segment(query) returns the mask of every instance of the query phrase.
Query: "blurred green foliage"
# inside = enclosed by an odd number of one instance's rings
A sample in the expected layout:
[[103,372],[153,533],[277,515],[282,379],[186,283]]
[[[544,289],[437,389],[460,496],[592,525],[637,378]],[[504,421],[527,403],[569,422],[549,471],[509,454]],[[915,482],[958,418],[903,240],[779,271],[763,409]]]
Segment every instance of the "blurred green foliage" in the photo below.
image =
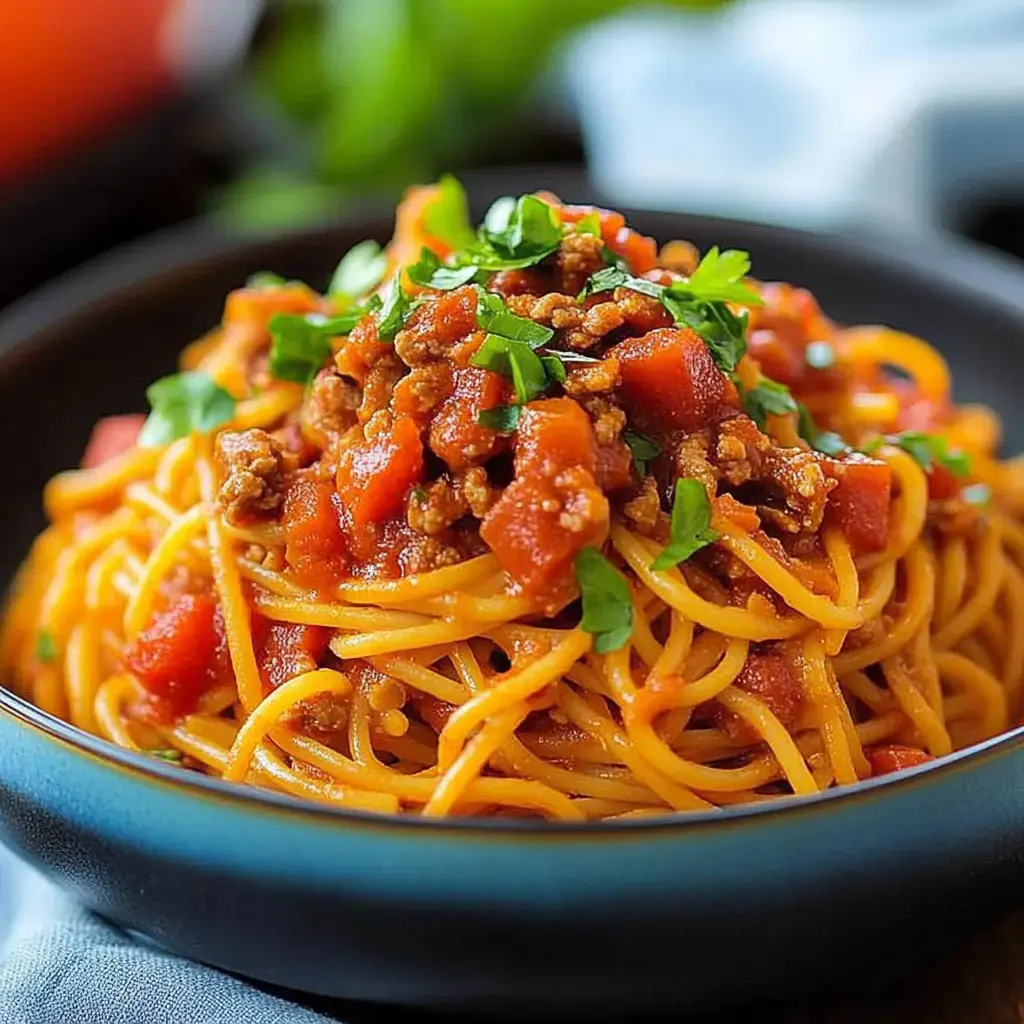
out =
[[[297,127],[300,152],[285,165],[252,168],[223,195],[222,209],[236,221],[266,226],[310,218],[354,193],[367,190],[396,192],[410,182],[432,180],[446,168],[469,166],[515,148],[508,145],[554,53],[572,31],[630,5],[630,0],[280,0],[272,6],[271,32],[253,57],[252,74],[257,91]],[[715,6],[715,0],[668,0],[674,6]]]

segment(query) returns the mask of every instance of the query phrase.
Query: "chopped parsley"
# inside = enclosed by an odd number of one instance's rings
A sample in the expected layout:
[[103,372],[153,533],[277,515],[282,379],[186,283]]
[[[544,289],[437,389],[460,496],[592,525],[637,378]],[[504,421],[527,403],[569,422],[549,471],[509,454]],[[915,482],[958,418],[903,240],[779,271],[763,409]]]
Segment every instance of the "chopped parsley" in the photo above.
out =
[[567,378],[567,372],[560,353],[556,354],[541,355],[541,362],[546,372],[549,382],[564,383]]
[[598,237],[602,237],[601,224],[601,219],[599,211],[595,210],[580,218],[574,225],[576,234],[586,234]]
[[621,287],[661,300],[666,292],[665,286],[642,278],[635,277],[621,266],[613,265],[598,270],[588,279],[578,296],[579,301],[589,296]]
[[253,289],[264,289],[280,287],[284,286],[289,283],[285,278],[273,272],[267,271],[259,271],[249,276],[246,281],[246,287]]
[[532,320],[511,313],[500,296],[481,289],[476,316],[478,325],[489,334],[527,343],[532,348],[540,347],[550,341],[554,334],[553,330]]
[[798,407],[788,388],[781,384],[768,378],[762,378],[754,389],[740,391],[747,413],[762,431],[765,427],[768,415],[784,415],[798,411]]
[[505,197],[496,201],[488,211],[475,241],[465,247],[456,257],[457,265],[473,265],[482,270],[489,271],[523,268],[537,264],[557,250],[565,231],[549,205],[533,195],[524,195],[516,199]]
[[418,262],[409,266],[406,271],[410,279],[420,286],[440,290],[452,290],[474,280],[481,273],[475,265],[452,267],[445,265],[434,252],[424,247]]
[[739,250],[727,250],[722,252],[714,245],[704,256],[692,275],[685,281],[678,281],[669,286],[669,290],[678,295],[687,297],[694,302],[733,302],[744,305],[762,305],[762,299],[743,280],[749,273],[751,266],[749,254]]
[[151,384],[146,393],[152,409],[139,435],[139,444],[144,447],[159,447],[170,443],[193,432],[208,433],[232,419],[235,413],[236,400],[207,374],[200,371],[191,371],[164,377]]
[[711,505],[704,485],[694,478],[684,478],[676,481],[671,520],[669,542],[651,564],[653,570],[661,571],[672,568],[689,558],[699,550],[715,541],[719,536],[711,527]]
[[173,748],[167,748],[165,749],[151,749],[145,751],[146,755],[155,759],[170,763],[181,763],[182,759],[182,752]]
[[495,430],[501,433],[512,433],[517,429],[521,413],[521,405],[503,405],[480,411],[478,415],[478,425]]
[[939,465],[956,477],[962,477],[970,473],[971,459],[969,454],[958,449],[951,449],[945,436],[915,431],[908,431],[893,435],[887,435],[883,438],[878,438],[862,449],[870,455],[885,443],[899,447],[912,457],[925,472],[929,472],[934,465]]
[[635,468],[638,474],[642,478],[646,475],[648,463],[662,453],[659,445],[649,438],[641,434],[630,431],[623,431],[622,439],[630,450]]
[[56,660],[58,653],[56,644],[54,639],[52,633],[47,630],[41,630],[37,632],[36,641],[35,656],[38,662],[47,663],[51,663]]
[[798,433],[812,448],[826,455],[836,456],[848,451],[849,447],[840,435],[833,432],[819,430],[806,406],[802,403],[797,403],[798,421]]
[[593,645],[595,653],[606,653],[620,649],[631,639],[633,624],[633,606],[629,586],[625,578],[595,547],[584,547],[575,559],[576,576],[581,590],[582,608],[581,628],[593,635]]
[[387,342],[393,341],[395,336],[403,326],[406,318],[411,310],[412,304],[410,299],[401,286],[401,272],[397,272],[390,283],[380,309],[377,325],[377,332],[380,339]]
[[342,258],[333,274],[327,293],[332,296],[344,296],[350,299],[355,299],[369,292],[377,286],[384,277],[387,261],[386,255],[376,240],[368,239],[356,245]]
[[319,314],[275,314],[268,322],[271,344],[268,364],[271,374],[279,380],[309,384],[331,355],[331,338],[349,334],[368,310],[364,307],[357,307],[340,316],[329,318]]
[[438,194],[424,209],[422,217],[422,226],[427,235],[442,242],[454,250],[462,249],[473,243],[475,236],[470,220],[467,197],[461,183],[453,175],[444,175],[437,184]]

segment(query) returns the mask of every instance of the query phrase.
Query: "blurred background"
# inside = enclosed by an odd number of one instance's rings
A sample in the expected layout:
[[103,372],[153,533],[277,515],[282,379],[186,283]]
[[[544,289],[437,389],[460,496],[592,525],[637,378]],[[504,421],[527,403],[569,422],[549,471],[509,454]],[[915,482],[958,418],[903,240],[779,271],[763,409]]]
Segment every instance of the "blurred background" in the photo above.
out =
[[607,204],[715,213],[829,231],[896,232],[905,237],[952,230],[1024,256],[1024,4],[1017,0],[775,0],[630,2],[621,0],[8,0],[0,3],[0,305],[114,245],[197,217],[231,231],[263,231],[358,214],[367,204],[394,200],[406,185],[452,170],[469,181],[515,180],[515,168],[542,171],[568,199],[603,199]]

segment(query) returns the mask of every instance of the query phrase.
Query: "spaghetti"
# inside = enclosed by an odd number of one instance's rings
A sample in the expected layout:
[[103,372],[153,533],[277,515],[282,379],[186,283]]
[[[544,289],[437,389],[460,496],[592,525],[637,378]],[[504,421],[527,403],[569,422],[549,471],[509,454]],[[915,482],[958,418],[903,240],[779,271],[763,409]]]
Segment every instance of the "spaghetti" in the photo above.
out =
[[349,809],[430,815],[524,815],[571,821],[655,815],[807,794],[929,761],[1004,731],[1018,718],[1024,668],[1024,469],[998,458],[999,422],[986,408],[953,405],[945,361],[923,341],[883,327],[838,328],[803,289],[751,280],[746,254],[671,242],[660,251],[613,212],[565,205],[549,194],[499,200],[474,232],[459,184],[448,179],[406,195],[389,249],[362,242],[341,261],[327,294],[264,274],[229,296],[222,325],[184,351],[181,372],[150,387],[150,416],[113,416],[98,423],[80,468],[54,477],[43,496],[51,525],[37,539],[14,584],[0,639],[3,679],[42,708],[110,741],[190,768]]

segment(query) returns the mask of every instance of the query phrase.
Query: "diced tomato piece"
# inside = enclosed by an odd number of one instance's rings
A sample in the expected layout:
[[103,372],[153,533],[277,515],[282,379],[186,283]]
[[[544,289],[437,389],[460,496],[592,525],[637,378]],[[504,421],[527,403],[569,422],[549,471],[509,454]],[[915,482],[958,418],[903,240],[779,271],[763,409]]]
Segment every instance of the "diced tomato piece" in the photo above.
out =
[[961,492],[961,481],[944,466],[934,462],[927,474],[928,480],[928,488],[929,498],[936,500],[946,500],[954,498]]
[[633,462],[631,453],[628,447],[619,440],[609,444],[598,445],[596,451],[596,466],[594,474],[598,486],[605,492],[615,491],[629,486],[632,480],[632,470]]
[[715,365],[704,341],[693,330],[665,328],[653,331],[640,337],[627,339],[612,348],[606,355],[619,359],[621,385],[618,391],[634,423],[652,430],[697,430],[721,418],[724,411],[739,408],[738,396],[734,385]]
[[920,749],[898,744],[891,744],[874,747],[866,752],[872,768],[873,777],[899,771],[926,763],[933,760],[932,756]]
[[623,227],[610,239],[605,239],[608,248],[627,262],[633,274],[642,275],[653,269],[657,261],[657,245],[653,238],[641,235],[628,227]]
[[558,587],[577,551],[604,534],[609,517],[608,501],[594,480],[597,458],[593,430],[584,410],[572,399],[560,398],[527,403],[519,419],[515,457],[516,477],[481,524],[481,536],[497,556],[503,567],[531,594]]
[[302,314],[322,311],[324,303],[320,296],[303,283],[290,283],[285,285],[263,288],[242,288],[231,292],[226,301],[223,321],[225,325],[245,325],[264,329],[271,317],[277,313]]
[[173,597],[167,606],[137,638],[124,657],[125,668],[137,678],[151,697],[162,717],[173,718],[194,711],[201,696],[216,680],[218,673],[218,649],[222,646],[223,626],[218,629],[218,608],[214,599],[206,594],[183,593]]
[[423,447],[419,429],[410,417],[396,419],[390,430],[383,431],[372,439],[344,449],[338,459],[337,488],[343,504],[355,527],[383,521],[402,507],[408,490],[421,480],[423,475]]
[[750,653],[735,682],[737,687],[761,699],[787,729],[792,732],[798,724],[804,701],[803,690],[800,678],[784,655],[778,650],[769,649]]
[[262,620],[259,628],[254,627],[254,638],[258,663],[262,680],[267,688],[275,688],[288,680],[306,672],[315,670],[326,651],[331,632],[327,627]]
[[521,584],[526,593],[535,594],[555,586],[571,571],[571,561],[580,549],[601,537],[606,530],[609,516],[608,501],[586,469],[565,470],[553,479],[537,474],[515,477],[481,523],[480,535],[493,551],[504,569]]
[[520,417],[516,439],[515,464],[517,476],[537,473],[552,477],[565,468],[580,467],[592,474],[596,467],[596,453],[593,429],[589,419],[580,405],[570,398],[556,398],[531,402],[524,407]]
[[142,414],[127,414],[104,417],[98,420],[93,429],[81,462],[82,468],[94,468],[102,464],[135,446],[146,417]]
[[300,475],[292,481],[285,494],[282,518],[286,538],[285,559],[303,585],[318,589],[330,587],[345,573],[347,559],[347,550],[341,526],[336,496],[329,483],[309,475]]
[[891,471],[885,463],[854,453],[841,460],[827,459],[822,462],[827,476],[838,481],[837,485],[829,494],[826,507],[826,515],[843,533],[856,553],[878,551],[885,547],[888,536],[892,483]]
[[501,443],[501,435],[489,428],[478,425],[478,417],[482,411],[503,405],[507,388],[504,378],[493,372],[475,367],[454,370],[454,384],[452,393],[438,409],[430,426],[429,441],[431,450],[455,472],[492,455]]

